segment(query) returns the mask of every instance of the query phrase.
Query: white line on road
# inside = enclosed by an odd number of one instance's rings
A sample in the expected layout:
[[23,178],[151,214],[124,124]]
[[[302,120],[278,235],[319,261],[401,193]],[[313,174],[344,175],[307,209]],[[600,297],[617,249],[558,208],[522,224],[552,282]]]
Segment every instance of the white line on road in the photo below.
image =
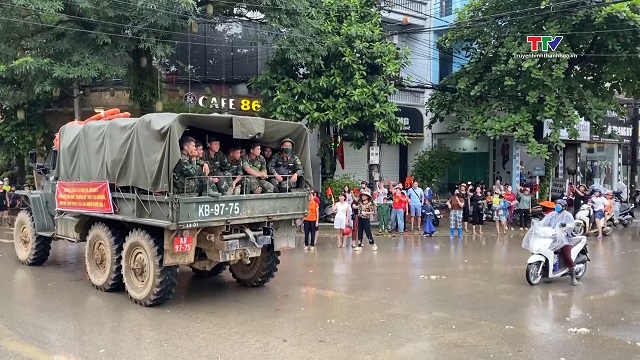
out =
[[0,242],[5,243],[11,243],[15,242],[13,240],[1,239],[0,238]]

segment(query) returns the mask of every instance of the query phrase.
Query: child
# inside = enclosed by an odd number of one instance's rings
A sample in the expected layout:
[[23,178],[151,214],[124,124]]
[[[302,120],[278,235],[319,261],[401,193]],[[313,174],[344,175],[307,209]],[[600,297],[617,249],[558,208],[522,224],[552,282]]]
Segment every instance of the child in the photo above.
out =
[[391,205],[388,197],[384,197],[381,204],[378,205],[377,209],[378,213],[379,229],[379,234],[386,233],[389,228],[389,218],[391,209]]
[[424,231],[423,236],[428,236],[433,237],[435,232],[435,228],[433,224],[434,209],[431,204],[430,200],[427,199],[424,204],[422,210],[425,216],[424,225]]
[[502,223],[504,231],[503,232],[505,235],[507,232],[507,218],[509,213],[510,203],[502,194],[499,195],[498,216],[495,222],[498,235],[500,234],[500,223]]

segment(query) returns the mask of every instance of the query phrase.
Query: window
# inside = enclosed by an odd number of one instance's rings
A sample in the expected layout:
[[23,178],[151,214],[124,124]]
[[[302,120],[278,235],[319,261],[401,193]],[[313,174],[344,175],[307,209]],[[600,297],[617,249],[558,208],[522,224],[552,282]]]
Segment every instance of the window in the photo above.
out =
[[440,17],[444,17],[449,16],[453,14],[452,9],[452,0],[441,0],[439,1],[440,5]]
[[453,57],[452,53],[443,52],[441,51],[439,55],[439,83],[447,76],[453,72]]

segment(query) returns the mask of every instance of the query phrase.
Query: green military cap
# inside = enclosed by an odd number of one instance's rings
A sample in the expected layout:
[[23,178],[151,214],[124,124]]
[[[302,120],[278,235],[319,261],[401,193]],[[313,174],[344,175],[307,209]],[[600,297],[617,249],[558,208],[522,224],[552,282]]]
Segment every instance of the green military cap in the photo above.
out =
[[286,142],[290,142],[292,146],[296,146],[295,145],[294,141],[289,138],[286,138],[281,141],[280,146],[281,146]]

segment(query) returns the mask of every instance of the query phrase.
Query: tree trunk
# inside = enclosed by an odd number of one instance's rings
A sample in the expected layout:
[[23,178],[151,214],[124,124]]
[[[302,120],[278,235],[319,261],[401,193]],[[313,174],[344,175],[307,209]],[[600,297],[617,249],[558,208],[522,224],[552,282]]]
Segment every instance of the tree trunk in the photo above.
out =
[[26,183],[26,166],[25,162],[26,160],[25,156],[21,155],[17,155],[15,159],[16,163],[16,176],[17,184],[14,185],[20,185],[20,186]]
[[550,190],[552,182],[554,175],[555,168],[558,164],[558,161],[556,159],[557,151],[553,146],[549,145],[548,147],[549,157],[545,161],[545,175],[541,178],[540,183],[540,200],[550,200]]
[[334,139],[331,133],[331,128],[328,124],[319,128],[319,144],[318,155],[321,160],[321,176],[323,181],[334,177],[337,166],[337,159],[336,148],[337,144],[334,144]]
[[141,115],[151,112],[155,112],[155,103],[159,100],[160,92],[158,81],[158,71],[153,64],[153,55],[146,49],[135,48],[130,54],[132,61],[128,75],[128,81],[130,88],[130,101],[140,107]]

